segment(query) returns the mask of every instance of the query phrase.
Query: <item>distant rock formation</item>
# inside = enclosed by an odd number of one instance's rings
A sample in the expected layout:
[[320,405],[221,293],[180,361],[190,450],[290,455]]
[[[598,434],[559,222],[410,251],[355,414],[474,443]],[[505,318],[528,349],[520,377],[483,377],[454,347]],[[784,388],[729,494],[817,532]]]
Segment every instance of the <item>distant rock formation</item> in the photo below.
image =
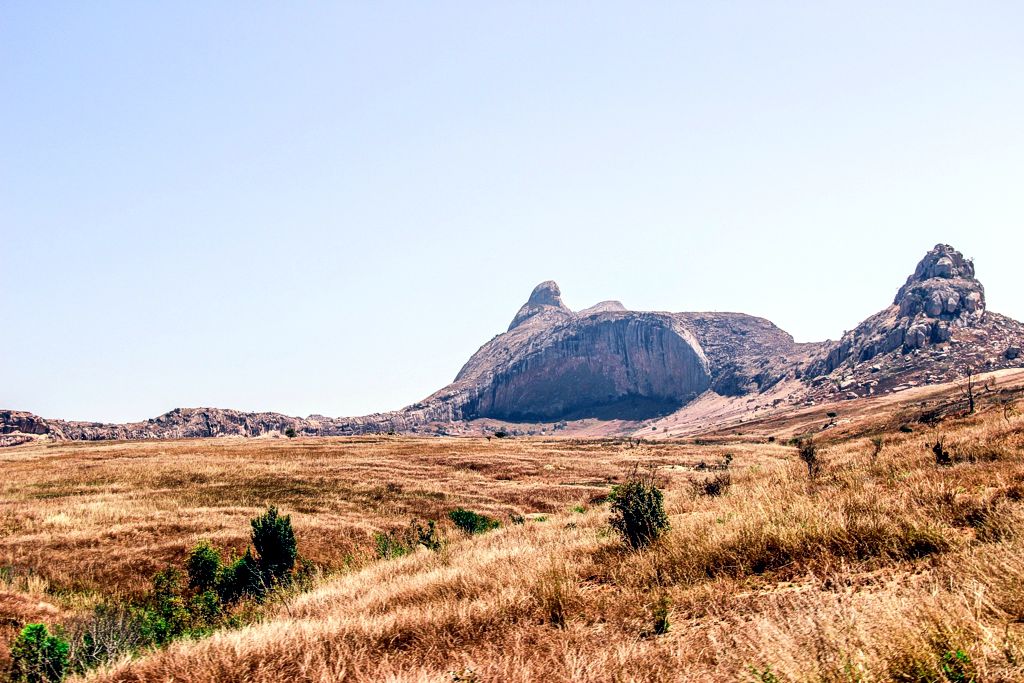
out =
[[981,371],[1015,366],[1012,349],[1024,339],[1024,324],[986,310],[984,286],[975,278],[975,265],[950,245],[939,244],[927,253],[895,296],[892,305],[859,324],[812,362],[806,374],[808,379],[828,375],[837,375],[836,381],[846,397],[869,394],[887,388],[951,380],[966,370]]
[[939,244],[926,254],[888,307],[833,342],[799,344],[768,320],[739,313],[681,313],[629,311],[619,301],[605,301],[575,313],[564,304],[558,284],[549,280],[536,286],[505,332],[485,344],[469,359],[449,386],[402,410],[353,418],[299,417],[208,408],[177,409],[154,419],[121,425],[46,420],[26,412],[0,411],[0,446],[38,437],[66,439],[126,439],[280,435],[293,428],[297,434],[327,436],[390,431],[403,432],[444,430],[444,426],[485,418],[504,421],[533,422],[588,418],[642,420],[679,410],[704,393],[736,398],[784,387],[774,401],[793,403],[838,400],[953,379],[966,368],[978,371],[1021,366],[1024,324],[986,310],[984,288],[976,278],[974,264],[949,245]]

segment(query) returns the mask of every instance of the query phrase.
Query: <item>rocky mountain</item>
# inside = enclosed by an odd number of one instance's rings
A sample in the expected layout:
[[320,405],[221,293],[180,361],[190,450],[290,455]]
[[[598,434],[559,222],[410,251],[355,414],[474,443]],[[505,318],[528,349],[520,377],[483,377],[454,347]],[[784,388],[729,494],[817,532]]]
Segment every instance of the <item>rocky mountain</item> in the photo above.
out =
[[741,397],[772,392],[775,405],[839,400],[954,379],[966,369],[980,371],[1023,366],[1024,324],[986,310],[984,288],[976,278],[974,264],[949,245],[940,244],[926,254],[888,307],[856,326],[836,342],[800,344],[768,320],[740,313],[685,313],[630,311],[618,301],[605,301],[575,313],[565,305],[555,281],[538,284],[505,331],[486,343],[469,359],[449,386],[402,410],[355,418],[297,417],[206,408],[179,409],[143,422],[118,425],[48,420],[23,412],[0,410],[0,444],[44,435],[62,439],[127,439],[278,435],[290,428],[301,434],[326,436],[388,431],[404,432],[458,430],[480,421],[565,423],[581,419],[638,421],[686,410],[699,396]]

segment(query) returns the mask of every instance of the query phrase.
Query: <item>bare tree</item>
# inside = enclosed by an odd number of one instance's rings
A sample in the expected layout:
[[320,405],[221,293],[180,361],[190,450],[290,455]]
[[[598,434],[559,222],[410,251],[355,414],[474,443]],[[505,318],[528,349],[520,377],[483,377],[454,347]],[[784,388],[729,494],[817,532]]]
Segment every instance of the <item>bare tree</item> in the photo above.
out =
[[974,414],[976,407],[976,402],[982,393],[990,389],[987,383],[983,383],[979,384],[979,379],[978,374],[972,365],[966,365],[963,370],[959,387],[962,395],[966,400],[968,404],[968,414]]
[[1002,416],[1005,422],[1009,425],[1011,416],[1012,416],[1016,413],[1012,394],[1006,393],[1008,394],[1001,395],[997,400],[1002,412]]

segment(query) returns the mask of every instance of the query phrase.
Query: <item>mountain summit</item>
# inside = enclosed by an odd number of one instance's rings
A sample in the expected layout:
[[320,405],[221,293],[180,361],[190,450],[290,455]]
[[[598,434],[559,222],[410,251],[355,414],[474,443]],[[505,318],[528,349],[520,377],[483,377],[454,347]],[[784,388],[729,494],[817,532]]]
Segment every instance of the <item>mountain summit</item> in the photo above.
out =
[[984,286],[976,279],[974,264],[950,245],[939,244],[927,252],[888,307],[856,326],[837,342],[800,344],[768,320],[740,313],[630,311],[618,301],[605,301],[575,313],[564,304],[558,284],[548,280],[535,287],[506,330],[482,346],[464,365],[452,383],[418,403],[398,411],[355,418],[294,418],[268,413],[253,414],[214,409],[180,409],[146,422],[116,425],[45,420],[24,412],[0,411],[0,434],[80,439],[172,437],[280,433],[289,428],[305,434],[332,435],[385,431],[466,428],[476,420],[515,422],[561,422],[592,418],[630,423],[687,411],[701,402],[770,395],[754,404],[765,410],[776,406],[833,401],[896,391],[912,386],[953,380],[966,370],[981,371],[1023,366],[1024,324],[986,310]]
[[520,309],[509,326],[508,331],[512,330],[535,316],[544,315],[547,320],[564,319],[571,316],[573,312],[561,301],[561,292],[556,282],[550,280],[541,283],[535,287],[526,303]]

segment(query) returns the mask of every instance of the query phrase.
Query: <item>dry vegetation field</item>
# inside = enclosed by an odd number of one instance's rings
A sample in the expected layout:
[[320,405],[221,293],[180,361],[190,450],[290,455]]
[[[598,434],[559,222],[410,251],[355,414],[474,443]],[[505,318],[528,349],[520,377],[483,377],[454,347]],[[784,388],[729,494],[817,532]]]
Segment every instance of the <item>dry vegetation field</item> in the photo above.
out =
[[[545,439],[416,439],[406,438],[239,440],[34,445],[0,452],[0,634],[5,642],[28,620],[67,625],[99,599],[145,591],[155,570],[177,564],[200,538],[242,551],[247,541],[248,519],[272,502],[291,514],[301,553],[325,571],[310,591],[267,603],[247,625],[169,646],[89,675],[96,681],[744,681],[1024,681],[1024,450],[1024,418],[989,402],[977,413],[901,430],[887,418],[854,430],[830,429],[817,435],[821,468],[812,480],[793,446],[747,435],[702,442]],[[635,463],[653,464],[665,492],[672,528],[661,541],[641,551],[627,550],[609,527],[606,495]],[[373,533],[407,526],[411,518],[442,520],[457,505],[501,518],[501,529],[470,537],[442,522],[447,544],[437,552],[423,548],[397,559],[375,559]],[[698,466],[723,462],[729,454],[731,485],[720,495],[706,496],[690,484],[715,475]],[[938,466],[931,446],[940,438],[953,463]],[[877,454],[871,436],[884,439]]]

